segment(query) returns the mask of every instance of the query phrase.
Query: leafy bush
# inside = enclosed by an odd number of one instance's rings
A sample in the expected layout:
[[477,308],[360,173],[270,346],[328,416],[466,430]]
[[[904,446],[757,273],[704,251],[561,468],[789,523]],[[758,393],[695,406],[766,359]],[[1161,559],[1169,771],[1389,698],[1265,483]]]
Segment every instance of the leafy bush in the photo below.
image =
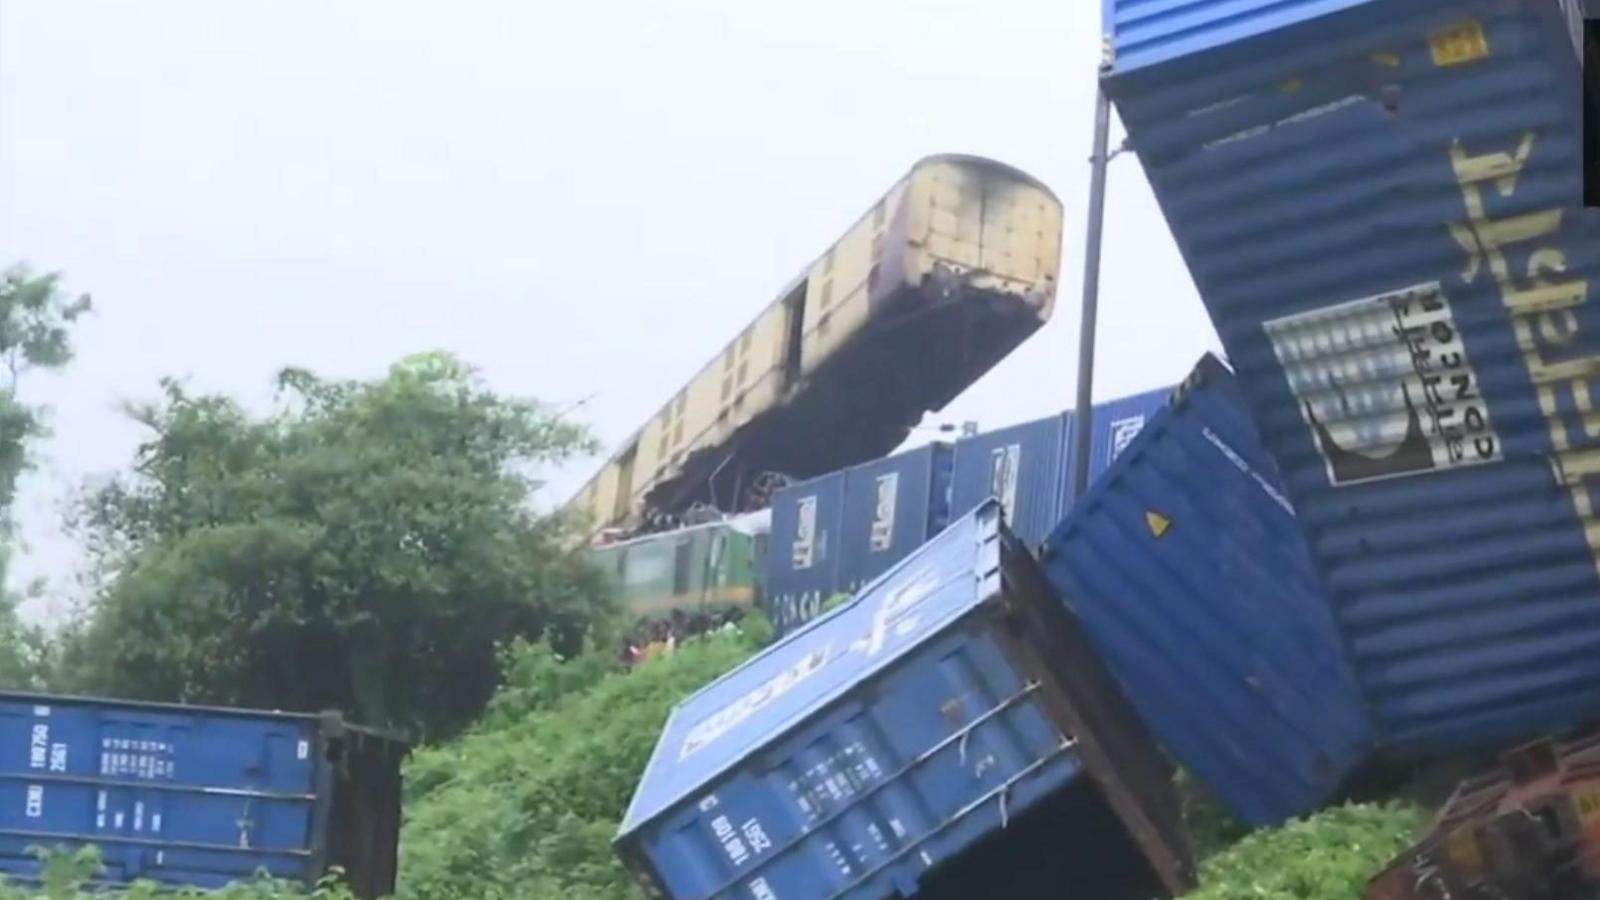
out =
[[[0,883],[0,900],[97,900],[106,894],[89,891],[89,884],[101,869],[101,855],[97,848],[90,846],[75,850],[38,848],[34,851],[41,861],[40,883],[35,886]],[[220,890],[174,889],[146,881],[133,883],[117,894],[124,900],[152,900],[174,898],[206,898],[210,900],[287,900],[292,897],[310,900],[355,900],[335,873],[307,892],[298,884],[261,878],[231,885]]]
[[753,615],[738,630],[686,640],[674,653],[623,672],[609,654],[597,650],[565,661],[543,644],[519,644],[504,658],[504,683],[480,724],[453,742],[415,752],[408,768],[399,893],[415,900],[495,900],[499,898],[562,898],[566,900],[613,900],[638,896],[632,880],[613,855],[611,841],[671,708],[687,695],[744,659],[758,647],[765,626]]
[[1201,889],[1187,896],[1189,900],[1351,900],[1360,896],[1367,879],[1410,844],[1422,823],[1422,814],[1410,806],[1390,805],[1346,805],[1273,829],[1257,831],[1205,861],[1201,867]]

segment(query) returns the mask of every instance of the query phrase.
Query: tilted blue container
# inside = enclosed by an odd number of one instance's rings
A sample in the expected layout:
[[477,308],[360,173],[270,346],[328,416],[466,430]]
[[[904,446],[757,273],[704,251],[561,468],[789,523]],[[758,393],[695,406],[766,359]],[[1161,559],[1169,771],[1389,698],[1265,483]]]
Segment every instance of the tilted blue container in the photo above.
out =
[[617,850],[651,895],[676,900],[941,896],[1038,896],[1040,877],[1062,898],[1148,897],[1182,891],[1192,878],[1167,767],[1065,608],[1050,592],[1029,552],[1003,529],[996,503],[986,501],[844,605],[768,649],[687,699],[671,715],[619,831]]
[[1063,487],[1067,482],[1066,455],[1071,429],[1071,414],[1060,414],[967,438],[955,443],[952,482],[952,513],[960,516],[991,497],[1000,499],[1008,527],[1029,546],[1037,546],[1059,520],[1062,511]]
[[394,738],[344,724],[336,715],[314,716],[12,693],[0,693],[0,875],[26,881],[39,876],[39,865],[29,848],[94,845],[102,851],[103,883],[115,885],[143,879],[171,885],[215,888],[266,871],[274,877],[311,885],[332,866],[341,866],[358,897],[387,896],[393,892],[400,811],[400,766],[407,746]]
[[[1092,408],[1089,426],[1091,432],[1088,482],[1091,486],[1104,474],[1119,455],[1140,432],[1150,417],[1165,404],[1171,392],[1170,387],[1140,393],[1098,404]],[[1060,514],[1065,515],[1071,508],[1073,501],[1072,473],[1075,468],[1071,461],[1076,451],[1075,439],[1069,439],[1067,475],[1062,481],[1063,499]]]
[[838,580],[842,590],[854,592],[907,556],[950,523],[950,494],[953,453],[950,444],[932,443],[880,460],[855,466],[845,472],[843,511],[840,529]]
[[845,471],[841,470],[786,487],[775,493],[771,505],[771,528],[764,571],[763,604],[776,632],[783,635],[818,615],[823,602],[839,591],[840,530],[844,503]]
[[1205,358],[1166,408],[1158,411],[1049,538],[1040,556],[1047,577],[1081,622],[1104,660],[1160,743],[1243,819],[1259,826],[1311,811],[1331,797],[1371,750],[1372,735],[1317,568],[1231,373],[1212,357]]
[[[1557,0],[1266,0],[1181,4],[1111,3],[1114,59],[1106,82],[1306,531],[1381,744],[1404,755],[1491,746],[1600,716],[1600,523],[1594,515],[1600,462],[1600,210],[1580,208],[1580,69],[1569,19]],[[1129,23],[1142,14],[1138,41]],[[1201,10],[1229,11],[1202,21]]]

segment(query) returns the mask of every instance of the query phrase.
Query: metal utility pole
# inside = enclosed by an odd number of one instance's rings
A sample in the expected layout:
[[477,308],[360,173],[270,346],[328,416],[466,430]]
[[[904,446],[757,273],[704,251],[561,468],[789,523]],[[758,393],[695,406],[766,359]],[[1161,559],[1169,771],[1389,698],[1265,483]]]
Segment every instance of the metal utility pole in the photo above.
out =
[[1073,431],[1074,448],[1072,474],[1073,497],[1081,496],[1087,488],[1091,442],[1093,370],[1105,199],[1109,153],[1110,101],[1098,77],[1094,139],[1084,271],[1078,363],[1076,409]]

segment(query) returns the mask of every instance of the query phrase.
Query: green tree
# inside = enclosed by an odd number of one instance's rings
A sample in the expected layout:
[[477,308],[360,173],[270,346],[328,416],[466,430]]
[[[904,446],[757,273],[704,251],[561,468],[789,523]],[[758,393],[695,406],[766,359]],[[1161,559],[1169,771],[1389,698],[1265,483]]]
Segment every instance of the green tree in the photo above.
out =
[[[54,370],[66,366],[72,358],[70,326],[92,307],[88,295],[71,296],[63,290],[59,273],[36,274],[19,264],[0,274],[0,586],[5,584],[15,536],[12,509],[19,480],[30,464],[32,448],[45,431],[42,408],[22,402],[17,392],[24,374],[35,369]],[[0,687],[38,689],[48,643],[43,632],[20,621],[16,610],[21,598],[7,589],[0,587]]]
[[67,665],[85,674],[85,689],[145,698],[300,710],[343,709],[366,721],[439,735],[459,727],[479,712],[496,685],[496,646],[513,637],[545,638],[560,650],[576,650],[594,624],[611,612],[602,577],[564,547],[567,531],[561,518],[533,513],[531,464],[557,461],[592,448],[588,434],[535,402],[499,396],[485,389],[468,368],[446,354],[410,357],[373,382],[328,381],[296,368],[280,373],[280,409],[255,418],[229,398],[192,394],[168,380],[161,401],[129,410],[154,436],[140,447],[133,472],[87,494],[80,523],[108,575]]
[[0,689],[41,691],[50,687],[49,675],[52,671],[56,644],[42,627],[24,622],[18,614],[15,597],[0,597]]

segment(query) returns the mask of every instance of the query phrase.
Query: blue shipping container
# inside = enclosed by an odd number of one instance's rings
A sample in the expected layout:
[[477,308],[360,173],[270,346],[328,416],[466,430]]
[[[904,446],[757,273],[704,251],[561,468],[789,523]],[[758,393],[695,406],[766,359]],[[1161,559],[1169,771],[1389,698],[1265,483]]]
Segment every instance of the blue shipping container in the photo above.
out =
[[[1104,474],[1119,455],[1141,431],[1150,417],[1165,404],[1171,392],[1171,388],[1163,388],[1117,399],[1093,406],[1089,426],[1091,432],[1088,479],[1088,484],[1092,485]],[[1063,501],[1060,514],[1065,515],[1072,505],[1073,490],[1072,473],[1075,468],[1071,461],[1076,451],[1075,439],[1069,439],[1067,475],[1062,479]]]
[[777,633],[784,634],[815,617],[826,599],[839,591],[839,533],[844,500],[845,471],[839,471],[786,487],[775,494],[771,504],[771,529],[767,552],[763,598],[766,611]]
[[884,459],[853,467],[845,472],[838,575],[841,590],[855,591],[910,554],[945,527],[950,521],[950,484],[953,454],[949,444],[933,443]]
[[1071,414],[1058,414],[1046,418],[974,436],[955,443],[952,482],[952,515],[962,515],[992,497],[1000,500],[1009,529],[1029,546],[1037,546],[1059,520],[1062,512],[1063,486],[1068,478],[1065,464]]
[[347,725],[336,716],[310,716],[0,692],[0,874],[13,879],[35,879],[39,868],[30,847],[96,845],[102,852],[105,882],[120,885],[140,878],[168,884],[215,888],[265,870],[274,877],[311,884],[333,865],[343,866],[358,897],[388,896],[393,891],[400,808],[400,766],[406,747],[395,739]]
[[1066,610],[1049,591],[1028,551],[1002,528],[997,504],[987,501],[845,604],[701,690],[673,711],[619,831],[618,851],[649,892],[675,900],[803,898],[884,898],[947,891],[946,896],[1037,896],[1021,878],[1048,877],[1052,895],[1072,898],[1147,897],[1181,891],[1192,878],[1166,766]]
[[[1373,0],[1331,3],[1229,2],[1235,20],[1265,23],[1148,65],[1116,71],[1106,82],[1299,513],[1381,742],[1400,753],[1492,746],[1600,715],[1600,522],[1595,516],[1600,439],[1594,396],[1600,363],[1600,210],[1580,207],[1580,69],[1569,21],[1555,0]],[[1297,23],[1259,18],[1286,9]],[[1153,15],[1177,4],[1146,4]]]
[[1212,357],[1205,358],[1168,408],[1159,411],[1048,539],[1041,556],[1046,575],[1079,619],[1139,713],[1163,745],[1243,819],[1259,826],[1308,812],[1330,798],[1372,747],[1368,718],[1349,670],[1316,565],[1230,372]]

